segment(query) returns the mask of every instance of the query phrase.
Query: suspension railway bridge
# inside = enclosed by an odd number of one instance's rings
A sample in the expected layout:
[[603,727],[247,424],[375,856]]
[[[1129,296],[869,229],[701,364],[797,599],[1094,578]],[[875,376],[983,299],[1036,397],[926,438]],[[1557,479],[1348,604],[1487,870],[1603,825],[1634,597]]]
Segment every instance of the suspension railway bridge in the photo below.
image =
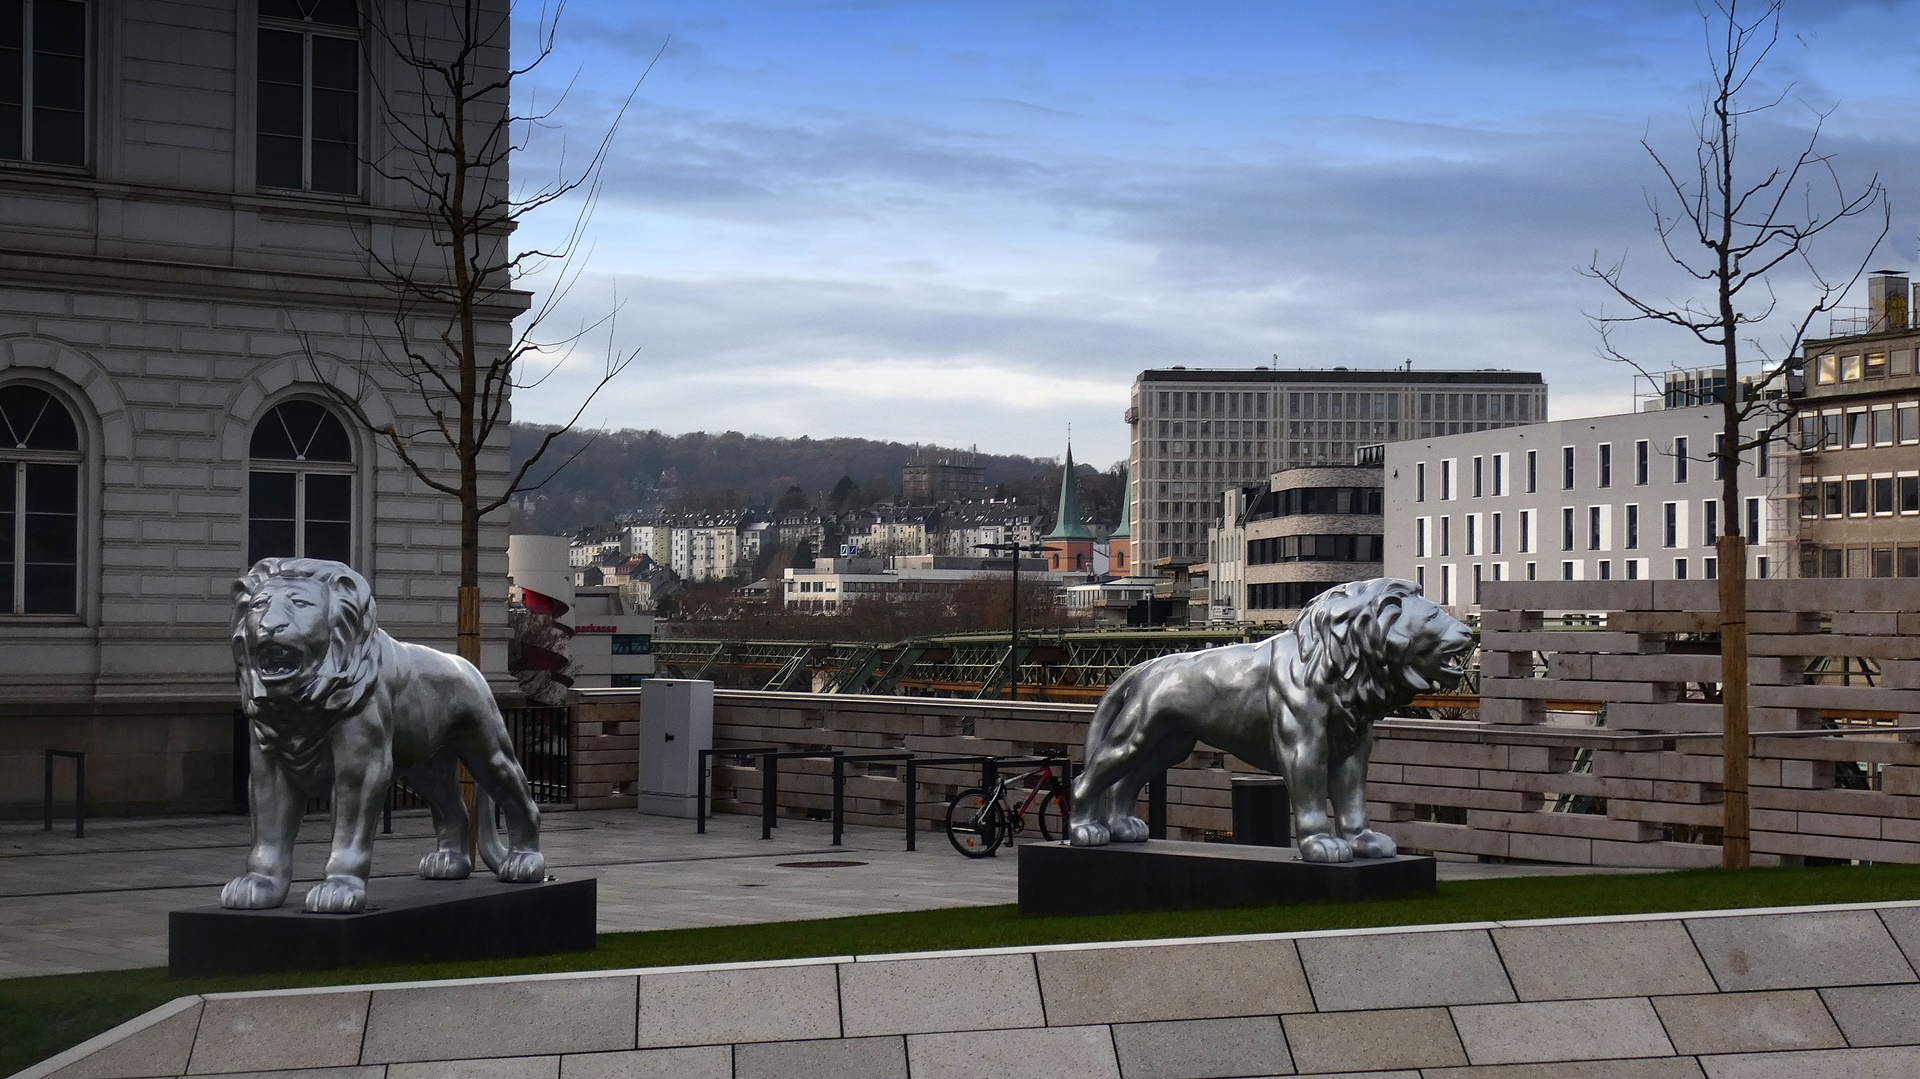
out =
[[[921,637],[890,644],[656,637],[653,644],[657,672],[665,677],[707,679],[729,688],[775,691],[997,699],[1007,696],[1011,643],[1005,631]],[[1162,655],[1261,639],[1269,631],[1222,628],[1036,632],[1022,635],[1018,660],[1020,699],[1063,703],[1093,703],[1127,668]],[[1477,678],[1471,674],[1459,693],[1416,697],[1413,708],[1457,715],[1478,709]]]

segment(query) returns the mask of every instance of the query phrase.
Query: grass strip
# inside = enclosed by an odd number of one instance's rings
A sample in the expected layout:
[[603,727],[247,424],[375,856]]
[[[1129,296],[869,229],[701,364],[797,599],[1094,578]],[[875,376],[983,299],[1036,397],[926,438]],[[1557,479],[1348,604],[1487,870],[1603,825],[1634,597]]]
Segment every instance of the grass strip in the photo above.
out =
[[171,980],[158,968],[0,980],[0,1075],[10,1074],[183,994],[846,955],[1448,923],[1920,899],[1920,865],[1875,865],[1611,875],[1546,876],[1442,882],[1433,895],[1351,903],[1316,903],[1232,909],[1023,919],[1012,905],[602,935],[592,952],[473,962],[390,965],[237,977]]

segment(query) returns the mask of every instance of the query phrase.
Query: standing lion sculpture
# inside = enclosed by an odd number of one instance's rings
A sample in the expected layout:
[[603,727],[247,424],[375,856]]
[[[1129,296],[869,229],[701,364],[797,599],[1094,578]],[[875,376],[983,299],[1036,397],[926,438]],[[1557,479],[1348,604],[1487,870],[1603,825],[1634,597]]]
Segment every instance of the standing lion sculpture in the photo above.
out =
[[1398,852],[1392,838],[1370,829],[1364,789],[1376,720],[1424,693],[1449,688],[1459,680],[1473,642],[1469,630],[1405,580],[1382,578],[1336,586],[1308,603],[1290,629],[1263,641],[1162,656],[1132,667],[1108,688],[1089,726],[1084,767],[1074,784],[1068,839],[1076,847],[1147,840],[1147,825],[1130,812],[1143,785],[1204,742],[1287,780],[1298,856],[1313,863],[1391,857]]
[[[250,785],[253,842],[243,875],[224,886],[221,905],[237,909],[278,908],[290,888],[294,847],[309,792],[331,780],[334,836],[324,880],[306,893],[306,911],[349,914],[365,909],[374,833],[388,789],[397,775],[430,804],[438,846],[419,863],[421,878],[453,880],[471,874],[466,838],[471,824],[456,779],[456,762],[464,763],[476,780],[480,827],[477,849],[502,882],[544,881],[546,867],[538,846],[539,817],[498,707],[481,672],[463,658],[395,640],[377,626],[372,593],[365,578],[337,561],[269,557],[235,582],[231,639],[243,707],[251,726]],[[494,801],[504,810],[510,846],[504,848],[492,822]]]

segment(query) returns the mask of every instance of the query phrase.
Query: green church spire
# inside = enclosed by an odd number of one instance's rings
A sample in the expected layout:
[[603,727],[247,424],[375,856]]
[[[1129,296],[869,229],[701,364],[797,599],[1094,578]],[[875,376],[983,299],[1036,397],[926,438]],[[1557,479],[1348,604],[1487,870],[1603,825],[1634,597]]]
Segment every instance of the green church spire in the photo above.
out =
[[1090,541],[1093,537],[1081,520],[1075,469],[1070,442],[1067,450],[1056,524],[1052,532],[1043,538],[1050,540],[1066,540],[1081,539]]
[[1108,538],[1123,538],[1130,539],[1130,525],[1131,479],[1130,472],[1123,473],[1122,514],[1118,524]]

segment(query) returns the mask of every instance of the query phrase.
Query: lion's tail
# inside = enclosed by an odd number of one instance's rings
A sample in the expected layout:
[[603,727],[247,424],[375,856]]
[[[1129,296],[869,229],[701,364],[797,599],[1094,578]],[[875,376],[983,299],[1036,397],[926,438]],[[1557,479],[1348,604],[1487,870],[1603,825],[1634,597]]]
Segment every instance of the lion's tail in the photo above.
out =
[[475,806],[475,845],[480,856],[490,871],[497,873],[507,854],[507,847],[501,838],[495,812],[495,803],[482,784],[476,782],[474,786]]

